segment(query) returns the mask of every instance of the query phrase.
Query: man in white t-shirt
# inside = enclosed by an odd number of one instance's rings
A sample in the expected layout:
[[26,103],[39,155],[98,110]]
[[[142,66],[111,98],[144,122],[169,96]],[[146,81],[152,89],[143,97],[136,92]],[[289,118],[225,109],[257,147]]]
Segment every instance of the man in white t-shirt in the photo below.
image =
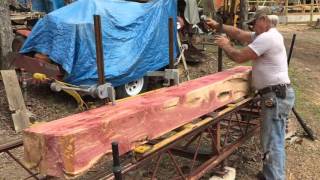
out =
[[[227,25],[223,25],[223,31],[231,38],[248,45],[240,49],[233,47],[230,43],[229,39],[223,36],[218,36],[215,40],[218,46],[222,48],[230,59],[236,62],[241,63],[252,60],[252,85],[259,93],[261,97],[261,142],[264,154],[263,159],[263,169],[260,178],[269,180],[285,180],[285,124],[289,113],[294,103],[294,91],[290,85],[290,81],[288,73],[287,57],[283,37],[275,27],[278,21],[277,16],[271,14],[270,8],[265,8],[257,10],[253,18],[247,23],[253,27],[253,32],[249,32]],[[209,18],[206,22],[209,27],[213,29],[219,29],[219,23]]]

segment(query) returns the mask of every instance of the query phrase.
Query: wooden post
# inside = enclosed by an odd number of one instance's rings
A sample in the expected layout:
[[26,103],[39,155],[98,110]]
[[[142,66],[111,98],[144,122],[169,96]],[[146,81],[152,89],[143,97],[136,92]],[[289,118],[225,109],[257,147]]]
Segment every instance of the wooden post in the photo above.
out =
[[311,4],[310,17],[310,25],[312,25],[313,19],[314,3],[314,0],[311,0]]
[[303,9],[303,13],[305,13],[305,11],[306,7],[305,9],[306,4],[306,0],[303,0],[303,7],[304,5]]
[[248,20],[248,6],[247,8],[248,1],[246,0],[240,0],[240,28],[243,29],[247,29],[247,25],[244,22]]
[[19,132],[28,127],[29,127],[30,123],[29,118],[22,93],[19,84],[17,76],[15,70],[1,70],[1,74],[5,88],[7,98],[9,106],[9,109],[12,113],[12,118],[14,126],[16,132]]
[[288,16],[288,0],[285,0],[285,16]]

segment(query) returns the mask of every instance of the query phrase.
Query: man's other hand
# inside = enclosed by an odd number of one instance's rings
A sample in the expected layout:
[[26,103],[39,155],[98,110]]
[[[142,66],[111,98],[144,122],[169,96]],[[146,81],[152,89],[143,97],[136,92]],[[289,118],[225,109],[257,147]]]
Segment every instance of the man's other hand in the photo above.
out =
[[230,41],[227,37],[220,35],[216,35],[218,36],[215,36],[214,42],[220,47],[222,48],[227,45],[230,45]]
[[205,21],[206,25],[210,28],[213,29],[217,29],[219,25],[219,23],[218,23],[214,20],[210,18],[207,18]]

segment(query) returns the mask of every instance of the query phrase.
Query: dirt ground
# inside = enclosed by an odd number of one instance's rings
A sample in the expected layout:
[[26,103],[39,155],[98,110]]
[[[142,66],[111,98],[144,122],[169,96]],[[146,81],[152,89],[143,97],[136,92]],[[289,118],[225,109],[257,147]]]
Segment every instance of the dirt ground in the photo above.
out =
[[[297,34],[296,42],[290,66],[290,76],[297,95],[296,107],[298,111],[314,131],[319,132],[320,126],[320,54],[320,31],[304,25],[290,25],[278,27],[285,37],[287,49],[289,47],[293,32]],[[315,180],[320,178],[320,141],[309,141],[299,126],[298,131],[294,137],[287,141],[287,180]],[[79,112],[76,104],[73,99],[66,95],[51,92],[46,86],[28,87],[27,107],[35,116],[34,120],[41,121],[51,121],[72,114]],[[256,179],[255,176],[261,168],[261,154],[258,147],[259,141],[258,137],[254,137],[238,149],[228,160],[226,165],[236,168],[237,172],[237,179],[244,180]],[[0,80],[0,144],[21,137],[21,134],[16,134],[12,128],[11,117],[2,82]],[[216,72],[217,56],[216,47],[210,46],[205,46],[206,50],[202,52],[206,54],[201,63],[195,63],[189,64],[192,79],[212,73]],[[2,153],[0,156],[0,179],[14,180],[28,178],[28,174],[20,167],[6,154]],[[94,174],[98,171],[106,170],[106,166],[100,167],[96,168],[80,179],[92,179],[90,174]],[[23,159],[23,149],[19,148],[12,151],[18,158]],[[233,67],[235,64],[225,59],[224,64],[225,67]],[[89,103],[98,107],[99,103]],[[206,175],[205,179],[211,175]],[[169,170],[164,172],[171,172]]]

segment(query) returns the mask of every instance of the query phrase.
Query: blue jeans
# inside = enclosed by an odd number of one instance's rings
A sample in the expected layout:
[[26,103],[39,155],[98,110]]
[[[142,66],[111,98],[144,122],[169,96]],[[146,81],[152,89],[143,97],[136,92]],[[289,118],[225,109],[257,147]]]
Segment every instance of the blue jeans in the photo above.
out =
[[295,98],[294,91],[291,87],[287,87],[287,94],[285,99],[278,98],[274,92],[272,92],[262,95],[261,100],[261,114],[262,118],[261,127],[261,142],[264,154],[263,159],[263,173],[264,177],[268,180],[285,180],[285,163],[286,159],[285,150],[285,137],[286,121],[289,113],[293,107]]

